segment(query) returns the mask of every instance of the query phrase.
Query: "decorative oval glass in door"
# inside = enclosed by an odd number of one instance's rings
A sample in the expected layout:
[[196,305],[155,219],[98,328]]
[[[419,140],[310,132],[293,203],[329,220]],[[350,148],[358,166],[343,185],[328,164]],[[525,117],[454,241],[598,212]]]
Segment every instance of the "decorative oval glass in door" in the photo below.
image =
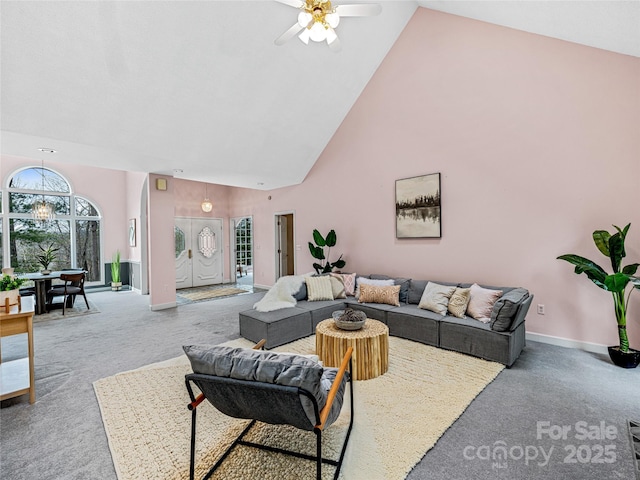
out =
[[215,253],[217,248],[216,243],[216,234],[207,226],[205,226],[198,235],[198,248],[200,253],[206,258],[211,258]]

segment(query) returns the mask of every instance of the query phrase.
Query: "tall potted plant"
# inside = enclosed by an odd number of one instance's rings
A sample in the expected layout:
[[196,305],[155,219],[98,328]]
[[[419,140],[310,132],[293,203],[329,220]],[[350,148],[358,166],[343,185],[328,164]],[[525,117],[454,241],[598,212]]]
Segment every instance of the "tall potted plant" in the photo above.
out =
[[[639,263],[630,264],[622,267],[621,262],[626,255],[625,246],[625,240],[630,224],[621,229],[614,225],[617,232],[613,234],[603,230],[597,230],[593,232],[593,239],[599,251],[611,261],[613,273],[609,274],[601,267],[594,262],[578,255],[570,254],[562,255],[557,258],[575,265],[575,274],[585,273],[592,282],[599,287],[612,293],[620,343],[619,346],[612,346],[608,348],[611,359],[616,365],[626,368],[636,368],[640,362],[640,351],[630,348],[626,328],[626,320],[630,296],[634,289],[640,289],[640,279],[634,277],[640,265]],[[627,293],[627,286],[631,287]]]
[[121,290],[122,285],[120,273],[120,253],[117,249],[112,258],[111,269],[111,283],[112,291],[117,291]]
[[[335,246],[337,241],[337,237],[336,233],[333,229],[327,234],[326,238],[322,236],[318,230],[314,228],[313,235],[315,245],[310,242],[308,244],[311,255],[315,258],[322,261],[326,260],[323,264],[319,263],[313,263],[313,267],[318,274],[331,272],[335,268],[343,268],[346,264],[341,255],[336,262],[331,263],[329,260],[329,256],[331,247]],[[323,248],[327,247],[327,251],[326,256]]]

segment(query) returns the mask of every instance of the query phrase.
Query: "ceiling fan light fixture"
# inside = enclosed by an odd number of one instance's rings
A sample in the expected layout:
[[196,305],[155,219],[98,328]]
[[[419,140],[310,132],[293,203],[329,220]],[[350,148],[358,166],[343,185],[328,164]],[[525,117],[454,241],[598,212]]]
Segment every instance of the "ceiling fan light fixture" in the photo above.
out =
[[337,38],[337,35],[333,29],[334,28],[329,28],[331,29],[327,29],[326,40],[329,45],[333,43]]
[[298,25],[304,28],[306,28],[313,19],[313,16],[309,13],[305,11],[303,11],[299,13],[298,18]]
[[308,45],[310,36],[310,31],[308,28],[304,28],[302,32],[299,36],[300,40],[304,43]]
[[319,42],[325,41],[327,37],[327,30],[323,24],[316,21],[309,30],[309,36],[312,41]]
[[326,22],[331,28],[335,28],[339,25],[340,19],[339,15],[336,13],[330,13],[325,16]]

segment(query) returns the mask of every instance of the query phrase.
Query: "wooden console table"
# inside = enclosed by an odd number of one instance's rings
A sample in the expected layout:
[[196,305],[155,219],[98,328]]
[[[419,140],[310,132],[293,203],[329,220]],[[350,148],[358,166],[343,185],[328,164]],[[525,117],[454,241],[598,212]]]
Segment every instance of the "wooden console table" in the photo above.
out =
[[353,347],[352,362],[352,374],[354,380],[365,380],[374,378],[388,372],[388,337],[389,329],[385,324],[377,320],[367,319],[362,329],[353,331],[343,330],[337,327],[333,319],[329,319],[320,322],[316,328],[316,352],[323,364],[332,367],[339,367],[342,359],[348,347]]
[[32,297],[21,297],[19,303],[8,308],[8,313],[5,306],[0,306],[0,337],[4,337],[23,333],[27,333],[28,357],[2,363],[2,356],[0,350],[0,401],[29,393],[29,400],[32,405],[35,401],[34,357],[33,336],[33,326],[34,304]]

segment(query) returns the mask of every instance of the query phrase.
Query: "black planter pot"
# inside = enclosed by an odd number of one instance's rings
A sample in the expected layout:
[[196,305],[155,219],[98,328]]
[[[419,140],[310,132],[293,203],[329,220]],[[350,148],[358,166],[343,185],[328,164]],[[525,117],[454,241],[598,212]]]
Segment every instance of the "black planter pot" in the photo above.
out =
[[629,348],[629,352],[624,353],[619,350],[619,346],[609,346],[608,349],[609,355],[613,363],[617,366],[624,368],[636,368],[640,363],[640,351]]

